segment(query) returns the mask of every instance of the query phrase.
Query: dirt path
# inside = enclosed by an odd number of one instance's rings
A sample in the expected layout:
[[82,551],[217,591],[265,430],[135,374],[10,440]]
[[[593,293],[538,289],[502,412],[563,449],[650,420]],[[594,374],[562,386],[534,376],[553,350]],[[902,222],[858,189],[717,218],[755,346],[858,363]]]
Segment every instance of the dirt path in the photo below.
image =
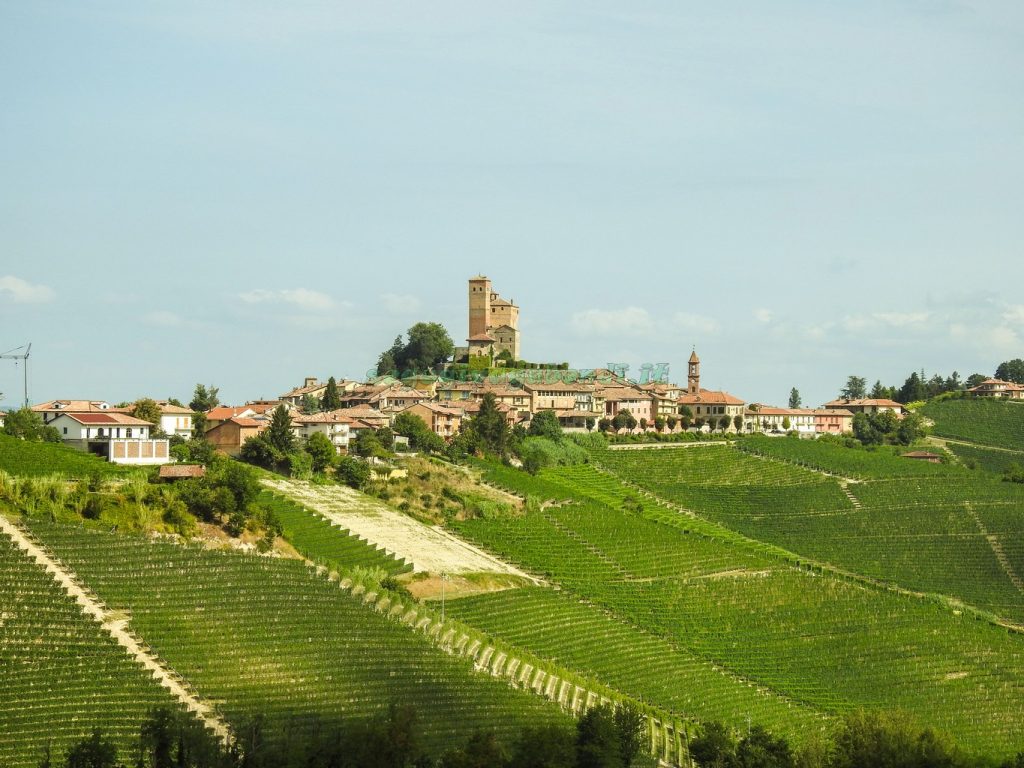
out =
[[4,533],[23,551],[47,572],[78,604],[83,612],[98,622],[107,633],[138,663],[151,673],[154,678],[189,710],[195,714],[210,731],[214,733],[223,744],[230,745],[233,740],[229,727],[212,711],[211,707],[185,688],[174,673],[167,668],[154,656],[143,648],[140,642],[127,628],[128,620],[116,612],[108,611],[98,599],[79,584],[73,573],[52,558],[29,536],[18,526],[0,514],[0,532]]
[[264,484],[325,518],[332,523],[413,564],[414,571],[421,572],[458,574],[463,573],[491,573],[515,576],[535,582],[533,577],[459,538],[441,527],[427,525],[392,509],[381,501],[343,486],[315,486],[309,483],[291,480],[265,479]]
[[977,512],[970,503],[965,503],[966,509],[992,550],[1000,566],[1011,582],[1018,591],[1024,594],[1024,583],[1015,571],[1004,551],[998,537],[990,534]]

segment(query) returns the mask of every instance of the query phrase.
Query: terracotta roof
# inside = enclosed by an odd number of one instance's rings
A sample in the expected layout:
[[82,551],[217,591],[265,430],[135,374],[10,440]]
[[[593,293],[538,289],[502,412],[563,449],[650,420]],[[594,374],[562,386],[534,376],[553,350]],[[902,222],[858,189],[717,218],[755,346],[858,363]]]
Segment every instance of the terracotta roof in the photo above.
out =
[[464,415],[464,409],[460,408],[454,408],[441,405],[439,403],[431,401],[427,401],[408,407],[410,408],[419,407],[426,408],[434,413],[438,413],[443,415],[460,416]]
[[738,398],[727,392],[721,391],[714,391],[701,389],[697,394],[683,394],[675,401],[681,405],[744,405],[745,401]]
[[881,399],[863,398],[850,400],[844,399],[839,399],[828,402],[823,405],[826,407],[847,407],[851,406],[862,407],[886,407],[904,409],[903,404],[894,401],[890,399]]
[[257,412],[254,406],[218,406],[206,412],[206,417],[211,420],[227,420],[239,416],[248,412],[255,413]]
[[843,409],[833,409],[823,408],[821,409],[814,409],[813,414],[826,416],[831,415],[847,417],[852,417],[854,414],[850,411]]
[[816,412],[811,409],[795,409],[761,406],[757,410],[747,409],[747,413],[753,415],[777,416],[798,415],[812,415]]
[[352,417],[345,415],[340,409],[332,411],[298,416],[292,418],[293,423],[298,424],[331,423],[348,423],[352,421]]
[[606,400],[611,402],[626,400],[645,400],[650,398],[649,394],[633,387],[619,386],[613,387],[605,387],[602,392]]
[[696,352],[693,350],[690,357],[689,358],[688,362],[692,364],[693,363],[698,363],[700,362]]
[[190,415],[194,412],[189,408],[170,404],[165,401],[157,401],[158,406],[163,414],[171,414]]
[[31,411],[87,412],[102,411],[110,410],[109,402],[100,400],[53,400],[31,406]]
[[472,336],[467,338],[467,341],[490,341],[492,342],[496,340],[490,334],[485,332],[485,333],[476,334]]
[[491,301],[491,306],[517,306],[510,301],[500,297],[499,297]]
[[318,383],[311,385],[298,387],[283,394],[279,397],[282,399],[290,397],[299,397],[325,388],[328,385],[325,383]]
[[206,470],[204,466],[191,464],[165,464],[160,467],[158,476],[165,479],[180,478],[193,478],[205,476]]
[[64,414],[82,424],[104,425],[139,426],[151,427],[155,426],[149,422],[121,413],[97,412],[93,413],[68,413]]
[[[243,417],[234,417],[225,421],[224,424],[229,423],[235,424],[241,427],[252,428],[256,428],[269,426],[269,421],[265,419],[258,419]],[[215,429],[219,428],[224,425],[222,424],[214,428]]]
[[984,389],[987,390],[996,387],[1000,387],[1004,389],[1013,391],[1024,390],[1024,385],[1020,385],[1015,383],[998,379],[991,378],[985,380],[980,384],[967,390],[972,392]]

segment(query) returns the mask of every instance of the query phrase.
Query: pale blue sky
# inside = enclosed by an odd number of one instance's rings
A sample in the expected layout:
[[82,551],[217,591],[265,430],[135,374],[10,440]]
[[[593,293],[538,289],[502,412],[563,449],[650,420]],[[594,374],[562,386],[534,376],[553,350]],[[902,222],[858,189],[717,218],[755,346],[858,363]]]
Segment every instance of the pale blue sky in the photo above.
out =
[[[33,2],[0,2],[0,351],[33,341],[30,398],[189,396],[196,381],[215,383],[229,402],[276,395],[311,375],[361,375],[397,334],[419,319],[444,322],[458,343],[466,335],[465,280],[480,271],[521,307],[524,357],[586,366],[669,361],[678,379],[694,343],[704,362],[705,384],[756,401],[782,403],[795,384],[811,404],[833,397],[850,372],[899,384],[911,369],[991,373],[1000,360],[1024,356],[1024,191],[1024,5],[1018,2],[321,2]],[[0,360],[0,389],[9,408],[21,398],[20,369]]]

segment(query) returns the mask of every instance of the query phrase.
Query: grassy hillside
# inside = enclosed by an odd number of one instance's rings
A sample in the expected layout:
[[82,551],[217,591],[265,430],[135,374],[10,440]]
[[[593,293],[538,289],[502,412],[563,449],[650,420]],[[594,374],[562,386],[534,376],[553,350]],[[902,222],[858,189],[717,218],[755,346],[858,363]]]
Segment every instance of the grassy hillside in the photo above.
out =
[[191,548],[31,520],[32,530],[110,606],[131,611],[131,625],[175,670],[189,680],[202,697],[222,702],[219,708],[236,727],[258,714],[266,714],[269,739],[282,738],[287,728],[302,728],[304,714],[343,720],[382,712],[392,701],[415,705],[424,726],[426,742],[436,750],[464,740],[475,728],[493,728],[509,739],[525,725],[565,719],[554,705],[530,693],[513,690],[507,684],[472,671],[471,662],[446,655],[429,644],[424,637],[364,607],[361,603],[300,562]]
[[1017,452],[1001,449],[984,448],[964,443],[951,442],[946,444],[946,448],[955,455],[962,465],[983,471],[1001,475],[1014,464],[1024,466],[1024,452]]
[[933,435],[972,442],[987,446],[993,446],[1024,451],[1024,403],[978,398],[967,398],[928,403],[919,412],[934,422]]
[[97,725],[116,741],[123,756],[136,745],[139,725],[153,706],[175,706],[176,702],[93,621],[85,616],[75,602],[42,570],[0,533],[0,765],[15,768],[38,765],[47,742],[58,759],[69,745],[88,735]]
[[[767,549],[639,495],[591,466],[543,471],[537,479],[519,472],[515,487],[538,498],[573,502],[533,510],[522,517],[470,520],[454,524],[464,535],[558,582],[565,590],[594,604],[619,622],[641,628],[681,652],[812,711],[831,716],[859,707],[905,709],[930,726],[949,730],[971,748],[999,753],[1014,751],[1024,740],[1024,696],[1016,680],[1024,673],[1024,638],[943,606],[800,568]],[[708,465],[686,464],[685,476],[703,478],[710,494],[717,465],[726,462],[727,490],[745,487],[728,454],[705,448],[651,451],[647,473],[632,476],[663,489],[673,487],[672,476],[657,464],[678,455],[700,454]],[[502,619],[502,601],[516,601],[516,596],[480,598],[492,602],[496,617],[482,619],[495,633],[541,632]],[[608,667],[615,659],[587,660],[587,651],[579,651],[578,662],[607,675],[629,675],[630,656],[622,654],[618,671]],[[771,490],[801,488],[793,480],[813,474],[785,465],[769,466],[768,473],[782,472],[789,483]],[[555,654],[564,625],[549,620],[550,635],[537,640],[536,646]],[[768,462],[740,455],[739,461],[752,468]],[[667,705],[669,695],[648,690],[653,701]],[[502,469],[490,476],[496,483],[513,470]],[[702,706],[695,705],[692,713],[700,717]],[[765,514],[779,507],[761,507]]]

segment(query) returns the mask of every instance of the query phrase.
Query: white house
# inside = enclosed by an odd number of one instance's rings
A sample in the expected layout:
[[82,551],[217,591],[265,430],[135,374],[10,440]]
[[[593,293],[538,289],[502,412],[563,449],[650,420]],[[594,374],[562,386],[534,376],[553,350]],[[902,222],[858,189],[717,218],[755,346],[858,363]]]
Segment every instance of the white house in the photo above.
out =
[[335,411],[296,416],[292,418],[292,430],[298,437],[307,439],[317,432],[325,435],[338,451],[347,450],[350,441],[354,436],[351,429],[353,420]]
[[48,424],[63,413],[92,413],[108,411],[113,407],[109,403],[101,400],[53,400],[31,406],[31,410],[41,415],[44,423]]
[[817,429],[814,409],[800,409],[780,408],[765,406],[752,406],[745,411],[744,415],[745,429],[749,432],[780,433],[795,432],[801,436],[815,437]]
[[161,411],[160,429],[169,436],[179,436],[189,440],[192,436],[193,428],[193,413],[189,408],[173,405],[165,401],[156,401]]
[[168,439],[151,439],[150,432],[152,425],[145,421],[120,412],[93,412],[89,413],[62,413],[52,418],[49,425],[57,429],[63,441],[76,448],[103,456],[113,463],[132,464],[163,464],[170,461]]

